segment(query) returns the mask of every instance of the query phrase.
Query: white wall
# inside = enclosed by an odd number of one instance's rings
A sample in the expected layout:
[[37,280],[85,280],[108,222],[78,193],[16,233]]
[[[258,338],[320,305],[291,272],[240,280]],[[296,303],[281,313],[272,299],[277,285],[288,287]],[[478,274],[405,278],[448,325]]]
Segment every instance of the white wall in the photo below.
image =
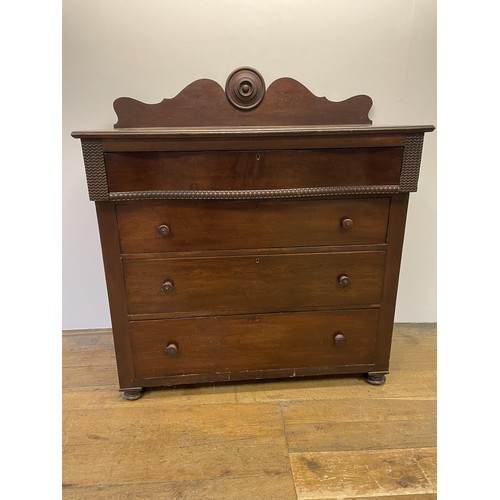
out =
[[[174,96],[195,79],[210,78],[223,85],[230,71],[245,64],[260,70],[267,84],[283,76],[295,78],[317,95],[338,101],[357,94],[369,94],[375,103],[370,116],[375,124],[436,124],[436,6],[433,0],[133,0],[65,0],[63,9],[63,329],[110,327],[110,322],[94,205],[88,197],[79,141],[70,138],[71,130],[110,129],[116,120],[112,107],[115,97],[128,96],[150,103]],[[396,314],[396,322],[436,322],[436,134],[426,133],[418,193],[411,195]]]

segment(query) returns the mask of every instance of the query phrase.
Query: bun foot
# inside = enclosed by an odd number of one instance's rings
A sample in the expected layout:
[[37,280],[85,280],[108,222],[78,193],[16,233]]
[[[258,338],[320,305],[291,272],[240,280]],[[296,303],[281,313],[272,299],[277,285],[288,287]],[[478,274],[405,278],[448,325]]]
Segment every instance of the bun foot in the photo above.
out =
[[139,388],[135,389],[131,389],[123,391],[122,395],[123,399],[128,400],[136,400],[142,397],[144,393],[142,388]]
[[386,382],[386,378],[385,374],[375,373],[364,373],[363,376],[365,381],[370,384],[373,385],[382,385]]

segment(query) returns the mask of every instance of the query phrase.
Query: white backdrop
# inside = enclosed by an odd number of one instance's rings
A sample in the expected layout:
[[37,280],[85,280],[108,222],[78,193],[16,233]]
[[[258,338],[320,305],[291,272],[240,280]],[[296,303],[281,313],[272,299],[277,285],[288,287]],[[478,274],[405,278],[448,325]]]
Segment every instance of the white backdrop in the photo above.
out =
[[[336,101],[358,94],[368,94],[375,102],[369,117],[378,125],[405,124],[436,124],[436,4],[431,0],[240,0],[66,0],[63,5],[63,329],[110,327],[110,321],[94,204],[88,200],[80,143],[69,136],[72,130],[111,129],[116,120],[112,105],[116,97],[127,96],[151,103],[174,96],[195,79],[210,78],[223,85],[230,72],[239,66],[252,66],[261,72],[267,84],[283,76],[295,78],[317,95]],[[411,195],[396,311],[396,322],[435,322],[436,317],[436,136],[435,132],[425,136],[419,191]]]

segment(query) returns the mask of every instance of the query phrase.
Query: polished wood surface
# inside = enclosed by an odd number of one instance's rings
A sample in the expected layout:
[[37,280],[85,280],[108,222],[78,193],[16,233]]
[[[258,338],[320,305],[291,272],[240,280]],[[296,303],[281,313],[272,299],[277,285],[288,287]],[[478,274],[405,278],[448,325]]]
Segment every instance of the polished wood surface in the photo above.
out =
[[[242,313],[301,310],[327,306],[355,306],[379,304],[381,297],[385,259],[385,252],[350,252],[272,255],[250,253],[246,256],[229,257],[163,258],[127,261],[123,262],[129,314],[176,312],[179,316],[204,314],[208,311],[230,311]],[[172,282],[174,286],[172,293],[165,294],[161,287],[166,280]],[[338,279],[343,275],[348,275],[352,283],[348,286],[342,286]]]
[[[151,140],[160,145],[168,141],[183,141],[185,147],[190,148],[189,143],[204,140],[216,139],[222,141],[229,138],[233,142],[238,143],[237,138],[243,138],[252,145],[252,140],[263,138],[279,144],[281,149],[288,149],[281,146],[280,138],[289,138],[296,141],[302,138],[314,140],[321,138],[332,139],[335,143],[334,147],[352,147],[356,144],[366,142],[358,147],[368,147],[377,145],[381,147],[394,146],[403,146],[405,135],[421,134],[435,130],[434,125],[330,125],[332,124],[297,126],[292,125],[274,126],[262,124],[258,126],[247,127],[241,126],[212,126],[172,127],[151,128],[135,127],[111,130],[93,130],[75,131],[71,133],[72,137],[80,139],[102,139],[104,144],[108,144],[104,151],[122,151],[109,146],[115,141],[126,140],[129,145],[132,141]],[[214,150],[213,147],[206,150]]]
[[[356,311],[314,312],[227,316],[155,321],[134,321],[130,323],[131,339],[134,355],[134,369],[136,378],[160,377],[190,373],[228,372],[277,369],[312,367],[329,368],[339,373],[341,365],[372,364],[377,330],[378,308]],[[345,338],[344,342],[334,341],[339,335]]]
[[307,499],[384,500],[436,500],[436,325],[395,324],[390,382],[377,388],[365,384],[360,377],[328,377],[254,383],[226,383],[148,391],[142,399],[134,402],[124,401],[115,390],[117,382],[111,331],[66,332],[63,336],[63,391],[62,395],[63,449],[63,496],[64,500],[124,498],[170,499],[201,498],[232,500],[253,500],[260,498],[279,500]]
[[207,152],[185,153],[180,152],[136,153],[105,153],[107,178],[110,192],[160,190],[239,190],[310,188],[328,186],[341,186],[384,185],[399,184],[402,158],[402,148],[358,148],[360,149],[313,150],[241,152]]
[[389,358],[388,354],[390,351],[396,304],[401,259],[402,255],[404,235],[409,198],[409,193],[394,196],[391,201],[391,209],[389,218],[387,239],[388,243],[382,300],[383,305],[379,319],[379,328],[376,357],[377,371],[385,372],[389,372]]
[[[200,80],[190,85],[176,97],[151,106],[126,97],[114,101],[119,120],[114,131],[72,133],[81,139],[90,198],[96,200],[121,389],[127,399],[136,399],[144,388],[191,383],[362,373],[370,384],[383,384],[388,373],[395,305],[409,192],[417,191],[424,132],[433,131],[433,126],[371,126],[368,114],[372,99],[360,95],[337,104],[313,95],[302,84],[285,77],[266,88],[263,76],[251,68],[238,68],[229,75],[224,92],[214,81]],[[329,318],[337,317],[350,331],[329,330]]]
[[[116,212],[120,234],[121,250],[123,254],[189,251],[195,251],[201,248],[205,250],[294,247],[302,247],[306,243],[311,246],[385,244],[390,198],[375,199],[327,200],[313,200],[306,204],[301,201],[272,201],[266,200],[205,202],[173,201],[167,204],[159,202],[117,204]],[[350,227],[343,227],[347,219],[351,220]],[[160,226],[165,226],[169,229],[159,230]]]
[[132,353],[128,336],[128,313],[123,269],[121,264],[119,235],[114,206],[108,203],[96,202],[96,208],[107,287],[110,312],[112,324],[116,359],[119,375],[119,384],[121,388],[129,388],[134,387],[133,380]]

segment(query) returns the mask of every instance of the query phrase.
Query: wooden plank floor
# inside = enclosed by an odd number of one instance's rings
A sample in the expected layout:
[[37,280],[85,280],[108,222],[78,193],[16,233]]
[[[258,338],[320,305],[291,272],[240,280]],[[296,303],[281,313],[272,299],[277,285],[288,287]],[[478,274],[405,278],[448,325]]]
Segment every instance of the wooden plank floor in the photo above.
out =
[[378,387],[369,385],[357,376],[250,383],[218,384],[150,391],[139,401],[124,401],[118,393],[112,339],[110,330],[63,332],[63,498],[68,499],[279,500],[301,499],[388,500],[430,500],[436,498],[436,325],[399,324],[395,326],[390,373],[386,385]]

